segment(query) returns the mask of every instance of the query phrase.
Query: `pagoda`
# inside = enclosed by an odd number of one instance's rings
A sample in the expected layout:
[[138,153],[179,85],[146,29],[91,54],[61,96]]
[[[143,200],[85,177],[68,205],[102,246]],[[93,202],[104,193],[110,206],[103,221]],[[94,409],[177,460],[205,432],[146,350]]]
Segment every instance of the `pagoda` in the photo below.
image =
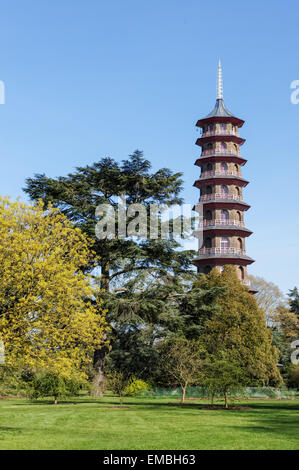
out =
[[201,136],[197,139],[196,144],[201,147],[201,155],[194,164],[201,169],[200,178],[194,182],[194,186],[200,189],[200,197],[199,201],[202,205],[202,218],[200,222],[203,233],[203,242],[199,248],[198,255],[194,261],[199,273],[209,273],[211,269],[215,267],[221,271],[225,265],[235,265],[239,279],[245,285],[249,287],[250,283],[247,277],[247,266],[255,261],[246,254],[245,239],[253,233],[245,226],[244,214],[251,207],[243,200],[243,190],[249,182],[243,178],[242,169],[247,161],[240,155],[240,148],[246,140],[239,136],[239,130],[243,125],[245,121],[236,117],[228,111],[223,100],[222,69],[219,60],[218,74],[217,97],[215,107],[205,118],[198,120],[196,126],[201,128]]

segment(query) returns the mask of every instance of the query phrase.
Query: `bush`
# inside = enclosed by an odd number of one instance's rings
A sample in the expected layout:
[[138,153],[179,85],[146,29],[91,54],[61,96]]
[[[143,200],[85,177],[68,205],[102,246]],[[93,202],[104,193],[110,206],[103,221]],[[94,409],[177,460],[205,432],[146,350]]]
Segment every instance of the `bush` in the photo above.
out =
[[54,399],[54,404],[57,404],[58,398],[69,396],[73,396],[78,395],[79,391],[83,384],[73,379],[67,379],[53,373],[47,372],[47,373],[36,374],[32,383],[32,389],[31,398],[35,399],[39,397],[45,397],[52,396]]
[[126,386],[125,391],[125,396],[136,396],[142,394],[148,390],[149,388],[149,384],[148,384],[144,381],[143,380],[132,377],[130,380],[129,384]]
[[290,370],[289,379],[288,383],[290,387],[294,388],[299,389],[299,363],[298,365],[294,365]]
[[140,379],[127,375],[120,371],[115,370],[107,374],[107,386],[113,393],[119,397],[121,406],[123,403],[123,398],[127,396],[133,396],[141,393],[146,391],[149,387],[147,383]]
[[120,371],[114,370],[107,374],[106,378],[107,380],[107,386],[113,393],[119,397],[121,406],[123,403],[123,397],[127,395],[126,394],[125,392],[126,388],[129,384],[130,377],[125,375],[124,373]]
[[18,370],[10,367],[4,366],[0,366],[0,396],[26,396],[30,394],[31,384],[33,378],[33,374],[26,370]]

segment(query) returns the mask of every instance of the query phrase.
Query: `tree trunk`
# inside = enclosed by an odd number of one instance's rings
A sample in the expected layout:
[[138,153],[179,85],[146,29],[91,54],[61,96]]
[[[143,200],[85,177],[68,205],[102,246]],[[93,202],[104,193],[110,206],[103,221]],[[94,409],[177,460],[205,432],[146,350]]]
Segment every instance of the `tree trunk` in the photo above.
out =
[[[107,346],[104,346],[100,349],[94,351],[94,355],[93,362],[94,373],[92,387],[92,396],[99,397],[103,396],[105,385],[105,379],[104,372],[105,360],[108,350]],[[109,279],[110,271],[110,266],[109,262],[102,264],[101,267],[101,287],[105,292],[109,292],[109,288],[110,278]],[[104,340],[108,337],[104,334],[103,338]]]
[[229,406],[228,405],[228,392],[226,389],[224,392],[225,403],[225,407],[227,410]]
[[215,394],[216,393],[212,392],[211,397],[211,403],[213,406],[214,402],[214,398]]
[[102,288],[105,292],[109,292],[110,282],[110,263],[108,262],[101,264],[101,290]]
[[93,365],[94,369],[94,373],[92,391],[92,395],[95,396],[103,396],[105,385],[104,368],[105,364],[105,360],[107,352],[107,346],[106,348],[105,346],[98,350],[95,350],[94,355]]
[[182,391],[181,404],[184,404],[185,400],[185,396],[188,383],[187,381],[183,387],[182,386]]
[[58,397],[54,396],[54,404],[57,405],[57,398]]

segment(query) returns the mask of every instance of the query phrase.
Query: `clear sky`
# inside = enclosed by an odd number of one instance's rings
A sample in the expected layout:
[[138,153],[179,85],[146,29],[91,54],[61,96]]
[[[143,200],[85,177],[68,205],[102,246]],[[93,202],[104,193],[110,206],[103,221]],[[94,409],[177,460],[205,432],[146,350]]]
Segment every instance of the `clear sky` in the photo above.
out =
[[243,175],[251,182],[244,192],[247,202],[253,207],[246,215],[247,226],[255,232],[247,243],[248,254],[257,261],[248,271],[276,283],[285,291],[299,284],[298,213],[299,161],[299,105],[290,104],[291,82],[299,78],[299,1],[255,0],[248,1],[154,0],[50,0],[8,0],[0,2],[0,78],[6,85],[6,103],[0,106],[0,122],[1,194],[26,199],[22,191],[25,178],[44,171],[49,177],[63,175],[73,170],[75,166],[89,164],[106,155],[121,160],[137,148],[143,150],[155,169],[164,166],[184,173],[185,188],[184,193],[185,201],[192,203],[198,199],[198,190],[192,186],[200,171],[193,164],[200,151],[194,144],[198,134],[194,126],[197,119],[206,115],[214,107],[218,57],[222,59],[224,80],[224,100],[229,110],[247,121],[240,133],[247,141],[242,149],[243,156],[249,160]]

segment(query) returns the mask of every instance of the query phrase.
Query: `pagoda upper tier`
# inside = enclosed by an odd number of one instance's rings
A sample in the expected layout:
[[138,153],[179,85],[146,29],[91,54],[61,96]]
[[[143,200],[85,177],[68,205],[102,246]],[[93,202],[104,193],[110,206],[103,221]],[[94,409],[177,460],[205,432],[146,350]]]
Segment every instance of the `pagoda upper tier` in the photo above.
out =
[[221,98],[217,98],[215,106],[213,110],[204,118],[198,120],[196,124],[197,127],[202,127],[206,124],[217,122],[224,122],[222,123],[230,122],[238,127],[242,127],[245,121],[236,117],[231,113],[228,110],[225,105],[222,96]]
[[[213,110],[204,118],[197,121],[196,126],[202,128],[202,135],[197,140],[195,144],[202,147],[201,159],[197,159],[195,163],[199,167],[203,162],[207,163],[212,162],[221,162],[225,161],[235,163],[242,166],[248,161],[240,156],[240,147],[245,143],[245,139],[239,136],[239,128],[243,126],[244,120],[238,118],[228,111],[224,103],[223,98],[217,98],[216,104]],[[216,143],[222,143],[220,145]]]

